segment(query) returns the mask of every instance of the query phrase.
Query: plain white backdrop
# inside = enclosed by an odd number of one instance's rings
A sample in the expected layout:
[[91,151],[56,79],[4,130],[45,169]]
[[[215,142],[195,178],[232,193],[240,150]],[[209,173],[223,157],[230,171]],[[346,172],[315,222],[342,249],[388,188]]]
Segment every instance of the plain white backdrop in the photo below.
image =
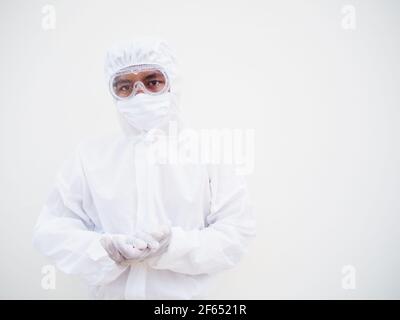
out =
[[[33,227],[62,162],[82,139],[120,129],[103,75],[103,61],[106,49],[115,42],[140,36],[154,36],[166,39],[176,49],[183,77],[182,116],[188,125],[197,128],[255,129],[256,138],[255,171],[248,177],[258,224],[258,234],[249,253],[238,267],[219,276],[209,298],[322,298],[400,298],[400,62],[400,2],[394,1],[363,0],[255,1],[121,1],[25,1],[7,0],[0,3],[0,258],[0,298],[44,299],[87,298],[86,286],[77,278],[56,272],[56,289],[44,290],[41,285],[43,266],[51,263],[33,249],[31,242]],[[49,29],[49,8],[55,8],[55,26]],[[348,270],[352,270],[353,287],[342,286],[349,278]]]

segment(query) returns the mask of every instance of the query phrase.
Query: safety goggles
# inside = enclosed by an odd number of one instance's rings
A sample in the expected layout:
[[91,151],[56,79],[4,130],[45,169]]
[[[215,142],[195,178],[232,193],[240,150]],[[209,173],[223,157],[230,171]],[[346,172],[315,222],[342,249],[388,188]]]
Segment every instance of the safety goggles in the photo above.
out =
[[121,70],[111,77],[109,85],[110,85],[110,90],[113,96],[117,99],[122,100],[130,98],[139,93],[143,93],[151,95],[158,95],[166,92],[169,88],[169,81],[166,73],[161,66],[153,64],[142,64],[128,67]]

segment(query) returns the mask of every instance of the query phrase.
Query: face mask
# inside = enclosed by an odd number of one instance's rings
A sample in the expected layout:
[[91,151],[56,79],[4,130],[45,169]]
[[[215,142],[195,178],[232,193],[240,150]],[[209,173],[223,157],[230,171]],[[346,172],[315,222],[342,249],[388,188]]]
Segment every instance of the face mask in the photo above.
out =
[[171,97],[169,92],[158,95],[140,94],[126,100],[117,100],[117,108],[122,115],[130,125],[140,130],[148,131],[159,126],[168,120],[171,108]]

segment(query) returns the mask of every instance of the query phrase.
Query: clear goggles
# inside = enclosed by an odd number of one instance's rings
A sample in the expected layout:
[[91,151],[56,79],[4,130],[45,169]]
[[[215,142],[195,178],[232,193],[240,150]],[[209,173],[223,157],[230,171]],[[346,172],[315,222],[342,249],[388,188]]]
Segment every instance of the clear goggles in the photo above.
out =
[[161,66],[153,64],[142,64],[128,67],[121,70],[112,76],[109,83],[111,92],[114,98],[121,100],[127,99],[132,97],[139,93],[143,93],[153,95],[159,95],[169,90],[169,81],[166,73]]

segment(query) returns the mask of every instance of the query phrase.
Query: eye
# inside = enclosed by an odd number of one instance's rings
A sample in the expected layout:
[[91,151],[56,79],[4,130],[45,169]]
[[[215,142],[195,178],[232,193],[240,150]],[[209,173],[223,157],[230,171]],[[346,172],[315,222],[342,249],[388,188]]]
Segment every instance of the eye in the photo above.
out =
[[122,82],[120,83],[116,83],[114,87],[114,91],[116,95],[121,97],[125,97],[129,96],[132,90],[132,87],[130,83],[126,82]]
[[125,85],[120,87],[119,86],[118,91],[122,92],[127,91],[129,90],[129,86],[127,85]]
[[152,87],[157,87],[161,85],[162,83],[162,81],[158,80],[152,80],[147,83]]
[[130,84],[126,83],[120,83],[122,84],[117,84],[116,88],[115,89],[118,94],[130,93],[129,92],[131,91],[131,87]]

